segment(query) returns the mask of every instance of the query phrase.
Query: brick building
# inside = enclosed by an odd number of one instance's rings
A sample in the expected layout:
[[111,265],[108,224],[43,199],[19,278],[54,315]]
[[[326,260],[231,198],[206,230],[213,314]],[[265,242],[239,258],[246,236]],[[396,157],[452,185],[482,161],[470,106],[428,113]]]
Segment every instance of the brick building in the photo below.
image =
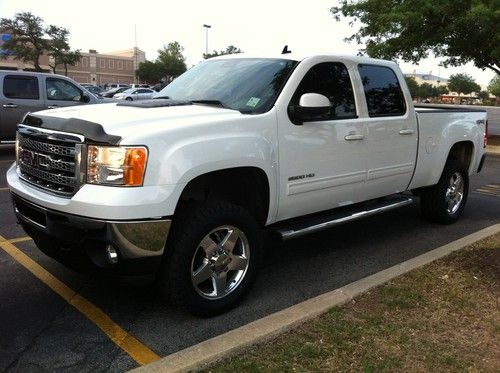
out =
[[[135,82],[135,71],[140,63],[146,61],[145,53],[137,48],[132,48],[127,50],[98,54],[95,50],[91,50],[87,53],[81,53],[82,57],[75,65],[68,67],[68,76],[80,83],[89,83],[97,85],[101,85],[113,83],[121,83],[130,84]],[[64,66],[57,66],[56,72],[60,74],[64,74]]]
[[[135,82],[135,71],[140,63],[146,61],[145,52],[136,47],[130,49],[114,52],[105,53],[101,54],[94,50],[89,50],[89,53],[81,52],[81,60],[72,66],[68,66],[68,76],[80,83],[89,83],[97,85],[101,85],[113,83],[121,83],[130,84]],[[15,59],[14,56],[5,53],[1,53],[7,58],[0,58],[0,69],[15,70],[33,70],[34,66]],[[40,66],[46,72],[52,72],[50,65],[52,65],[51,58],[46,54],[40,55]],[[65,71],[63,65],[56,66],[56,73],[65,75]],[[0,52],[2,43],[10,34],[0,34]]]

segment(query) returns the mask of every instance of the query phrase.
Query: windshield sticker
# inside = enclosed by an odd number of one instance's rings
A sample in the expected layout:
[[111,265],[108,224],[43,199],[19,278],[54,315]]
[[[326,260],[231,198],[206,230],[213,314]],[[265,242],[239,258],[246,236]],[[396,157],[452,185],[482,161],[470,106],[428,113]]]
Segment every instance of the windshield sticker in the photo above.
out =
[[255,97],[251,97],[246,104],[246,106],[252,107],[256,107],[260,100],[260,98]]

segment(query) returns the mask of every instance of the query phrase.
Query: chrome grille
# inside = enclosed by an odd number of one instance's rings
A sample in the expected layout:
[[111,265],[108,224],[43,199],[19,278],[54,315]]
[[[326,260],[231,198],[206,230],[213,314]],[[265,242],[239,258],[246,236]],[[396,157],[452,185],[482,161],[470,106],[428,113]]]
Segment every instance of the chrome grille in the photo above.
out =
[[68,196],[75,194],[79,187],[81,145],[78,138],[70,136],[60,136],[57,132],[43,131],[43,132],[33,128],[20,127],[18,131],[18,144],[17,163],[20,177],[24,180],[38,187],[52,192],[59,195]]

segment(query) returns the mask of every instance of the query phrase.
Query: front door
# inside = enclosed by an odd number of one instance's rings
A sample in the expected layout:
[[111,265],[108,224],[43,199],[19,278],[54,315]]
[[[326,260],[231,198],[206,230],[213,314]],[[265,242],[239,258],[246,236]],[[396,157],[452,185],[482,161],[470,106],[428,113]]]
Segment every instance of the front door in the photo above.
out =
[[53,77],[47,77],[45,82],[46,94],[46,108],[53,108],[77,105],[82,104],[83,91],[74,84],[64,79]]
[[44,101],[40,92],[40,86],[38,77],[34,76],[17,74],[14,73],[5,75],[0,85],[1,89],[0,100],[1,104],[0,125],[0,139],[5,140],[14,140],[17,126],[22,120],[26,113],[37,111],[44,109]]
[[343,63],[332,61],[325,61],[304,67],[308,69],[290,100],[289,105],[297,105],[302,95],[306,93],[317,93],[326,96],[331,104],[330,114],[299,124],[293,123],[285,108],[278,108],[278,130],[280,177],[280,200],[277,220],[281,220],[301,215],[359,202],[361,190],[365,180],[366,166],[364,145],[366,133],[366,128],[363,120],[358,118],[355,98],[350,75],[347,68]]

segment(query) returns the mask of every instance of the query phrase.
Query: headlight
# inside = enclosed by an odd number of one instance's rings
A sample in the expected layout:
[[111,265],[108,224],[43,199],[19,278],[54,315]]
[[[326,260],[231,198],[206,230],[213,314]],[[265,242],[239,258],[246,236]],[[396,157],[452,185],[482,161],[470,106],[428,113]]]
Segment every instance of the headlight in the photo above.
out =
[[88,145],[87,170],[87,183],[94,184],[112,185],[121,186],[142,186],[143,184],[148,154],[147,148],[143,147],[113,147]]

